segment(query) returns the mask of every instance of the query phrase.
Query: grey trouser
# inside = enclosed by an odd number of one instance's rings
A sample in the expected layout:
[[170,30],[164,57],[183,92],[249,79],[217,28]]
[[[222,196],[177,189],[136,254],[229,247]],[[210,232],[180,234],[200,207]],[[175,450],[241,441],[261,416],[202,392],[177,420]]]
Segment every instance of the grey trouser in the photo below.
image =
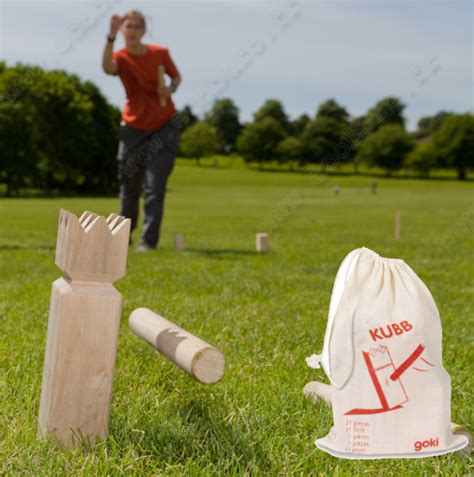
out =
[[131,231],[136,228],[139,212],[139,201],[141,190],[144,185],[144,218],[143,231],[140,242],[155,248],[158,244],[162,217],[167,180],[172,171],[174,166],[180,131],[177,122],[174,118],[157,130],[149,132],[140,130],[127,126],[121,126],[120,133],[120,141],[117,155],[120,187],[121,215],[131,219]]

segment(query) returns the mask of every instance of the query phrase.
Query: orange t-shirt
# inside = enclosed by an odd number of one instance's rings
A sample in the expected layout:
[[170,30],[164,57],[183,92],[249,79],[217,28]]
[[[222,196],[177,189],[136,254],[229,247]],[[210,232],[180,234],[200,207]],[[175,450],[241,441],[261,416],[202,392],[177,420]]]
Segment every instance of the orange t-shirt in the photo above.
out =
[[168,48],[160,45],[146,44],[147,50],[146,54],[140,55],[132,54],[125,48],[113,53],[113,58],[118,67],[117,74],[125,87],[127,99],[122,112],[122,120],[128,125],[134,128],[146,131],[154,131],[158,129],[176,114],[176,110],[171,98],[168,98],[166,106],[161,108],[157,91],[158,79],[158,65],[164,65],[166,74],[173,78],[178,75],[178,71],[170,56]]

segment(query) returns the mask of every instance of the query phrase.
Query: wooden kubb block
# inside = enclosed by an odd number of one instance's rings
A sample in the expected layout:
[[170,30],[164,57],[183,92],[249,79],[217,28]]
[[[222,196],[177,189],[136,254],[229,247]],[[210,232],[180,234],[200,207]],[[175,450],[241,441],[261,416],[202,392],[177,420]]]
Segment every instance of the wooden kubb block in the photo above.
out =
[[266,252],[268,249],[268,235],[265,233],[257,233],[256,236],[256,248],[257,252]]
[[79,220],[74,214],[61,209],[59,221],[55,262],[64,272],[64,276],[53,282],[51,298],[38,427],[39,436],[44,437],[50,434],[66,447],[72,447],[84,438],[92,445],[97,438],[103,438],[107,436],[114,370],[122,304],[122,296],[111,283],[125,275],[131,221],[115,214],[110,215],[108,219],[90,212],[85,212]]
[[184,251],[185,249],[185,243],[184,236],[181,234],[175,234],[174,236],[174,240],[175,250],[180,251]]

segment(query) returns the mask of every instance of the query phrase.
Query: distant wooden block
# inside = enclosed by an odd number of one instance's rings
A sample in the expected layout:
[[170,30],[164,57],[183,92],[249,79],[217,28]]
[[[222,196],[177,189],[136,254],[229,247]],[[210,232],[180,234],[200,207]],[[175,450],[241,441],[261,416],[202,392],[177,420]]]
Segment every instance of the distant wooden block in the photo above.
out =
[[401,216],[400,211],[397,211],[395,217],[395,227],[394,234],[395,240],[400,240],[401,230]]
[[129,318],[129,326],[133,332],[182,369],[203,384],[212,384],[221,380],[224,374],[225,360],[221,352],[212,346],[147,308],[138,308],[132,312]]
[[181,234],[175,234],[174,237],[174,242],[175,250],[180,251],[184,251],[185,249],[185,243],[184,236]]
[[131,221],[113,213],[108,219],[91,212],[85,212],[79,219],[73,214],[61,209],[59,220],[55,262],[64,272],[64,276],[53,283],[51,298],[39,415],[38,433],[41,438],[50,434],[66,447],[72,447],[84,438],[92,445],[97,438],[103,438],[107,435],[113,379],[122,303],[122,297],[111,283],[125,275]]
[[268,250],[268,235],[265,233],[257,233],[256,238],[256,248],[257,252],[264,252]]

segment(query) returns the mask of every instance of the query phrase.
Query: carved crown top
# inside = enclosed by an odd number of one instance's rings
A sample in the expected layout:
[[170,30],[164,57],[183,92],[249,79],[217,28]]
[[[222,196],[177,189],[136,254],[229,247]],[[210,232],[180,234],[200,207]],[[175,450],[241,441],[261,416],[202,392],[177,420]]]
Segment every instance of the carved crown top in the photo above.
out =
[[99,215],[89,211],[85,211],[78,220],[74,214],[60,208],[55,262],[64,272],[66,276],[73,280],[107,282],[111,283],[125,275],[130,231],[130,220],[116,214],[110,214],[108,218]]

